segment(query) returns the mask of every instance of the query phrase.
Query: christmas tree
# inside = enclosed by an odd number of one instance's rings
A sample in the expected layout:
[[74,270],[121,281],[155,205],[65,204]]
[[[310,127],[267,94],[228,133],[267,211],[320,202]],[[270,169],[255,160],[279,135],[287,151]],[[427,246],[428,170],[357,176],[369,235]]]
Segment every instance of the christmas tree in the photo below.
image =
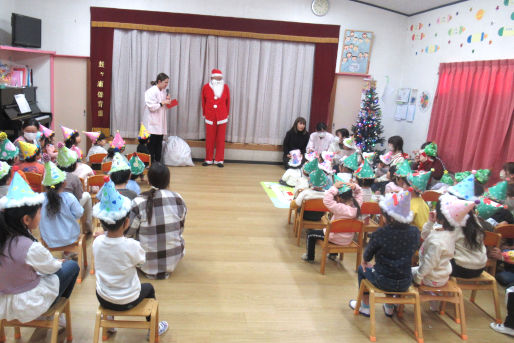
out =
[[360,111],[359,112],[357,123],[352,126],[352,130],[357,146],[364,152],[370,152],[375,151],[376,145],[384,143],[384,138],[381,136],[383,132],[383,127],[381,123],[381,112],[380,107],[378,104],[378,97],[376,93],[376,83],[374,80],[370,80],[367,85],[363,90],[363,97]]

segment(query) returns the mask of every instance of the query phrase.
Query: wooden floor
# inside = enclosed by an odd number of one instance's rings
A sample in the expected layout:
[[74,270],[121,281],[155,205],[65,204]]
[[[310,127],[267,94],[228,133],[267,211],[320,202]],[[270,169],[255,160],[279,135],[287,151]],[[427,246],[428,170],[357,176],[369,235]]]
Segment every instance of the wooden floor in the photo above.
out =
[[[225,168],[194,166],[196,167],[173,168],[171,189],[180,193],[185,199],[188,209],[185,229],[186,255],[169,280],[153,281],[160,304],[160,317],[169,323],[170,329],[159,342],[292,342],[368,342],[369,319],[359,316],[355,317],[347,303],[357,295],[357,281],[352,254],[345,257],[344,265],[337,265],[330,260],[324,277],[319,272],[319,263],[309,264],[300,260],[305,244],[297,248],[287,223],[287,210],[275,208],[259,185],[259,181],[277,181],[284,171],[278,166],[239,164],[227,164]],[[95,276],[88,274],[82,284],[76,285],[71,300],[74,342],[92,342],[95,315],[98,304],[95,295]],[[403,320],[385,318],[381,308],[377,308],[377,342],[414,342],[412,308],[407,309]],[[494,332],[489,328],[490,318],[467,301],[465,305],[468,324],[469,342],[512,342],[511,338]],[[425,342],[460,342],[456,332],[460,329],[449,320],[444,321],[430,311],[426,303],[422,313]],[[108,342],[145,342],[146,332],[120,328]],[[21,342],[47,342],[51,336],[46,330],[24,329]],[[492,313],[492,298],[490,294],[479,294],[477,301]],[[13,331],[8,329],[8,342],[13,342]],[[501,289],[502,312],[505,316],[505,308]]]

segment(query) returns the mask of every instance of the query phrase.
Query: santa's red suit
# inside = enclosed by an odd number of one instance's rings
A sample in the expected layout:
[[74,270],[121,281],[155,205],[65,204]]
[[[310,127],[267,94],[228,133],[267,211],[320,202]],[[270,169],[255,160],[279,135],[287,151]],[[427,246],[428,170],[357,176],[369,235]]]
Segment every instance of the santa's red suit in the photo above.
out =
[[[206,153],[205,162],[211,165],[214,157],[214,164],[222,164],[224,159],[225,133],[229,115],[230,95],[228,86],[224,83],[222,88],[218,84],[218,88],[214,85],[212,79],[210,83],[204,85],[202,91],[202,103],[203,115],[205,119],[206,129]],[[211,77],[218,76],[222,76],[221,70],[213,69]],[[216,147],[216,153],[215,158],[213,155]]]

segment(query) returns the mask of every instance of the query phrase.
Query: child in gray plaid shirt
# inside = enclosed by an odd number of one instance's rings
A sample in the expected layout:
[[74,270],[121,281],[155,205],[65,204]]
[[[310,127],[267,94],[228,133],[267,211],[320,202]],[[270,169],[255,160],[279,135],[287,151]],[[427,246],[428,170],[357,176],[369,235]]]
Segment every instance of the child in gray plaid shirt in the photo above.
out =
[[148,180],[152,187],[149,191],[142,193],[133,200],[130,216],[132,224],[125,235],[133,237],[140,242],[146,253],[146,262],[139,268],[145,276],[152,279],[166,279],[173,272],[185,253],[184,240],[182,236],[187,208],[183,199],[180,195],[167,189],[170,182],[170,173],[168,168],[161,163],[155,162],[150,167],[148,173]]

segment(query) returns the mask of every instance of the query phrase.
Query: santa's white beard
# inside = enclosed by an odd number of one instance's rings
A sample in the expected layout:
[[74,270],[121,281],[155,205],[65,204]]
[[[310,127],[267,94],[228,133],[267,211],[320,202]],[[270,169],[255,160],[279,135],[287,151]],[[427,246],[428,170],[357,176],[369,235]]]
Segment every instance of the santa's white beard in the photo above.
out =
[[223,93],[224,87],[224,82],[223,80],[217,81],[219,80],[211,80],[209,84],[214,93],[215,96],[219,98],[220,98]]

